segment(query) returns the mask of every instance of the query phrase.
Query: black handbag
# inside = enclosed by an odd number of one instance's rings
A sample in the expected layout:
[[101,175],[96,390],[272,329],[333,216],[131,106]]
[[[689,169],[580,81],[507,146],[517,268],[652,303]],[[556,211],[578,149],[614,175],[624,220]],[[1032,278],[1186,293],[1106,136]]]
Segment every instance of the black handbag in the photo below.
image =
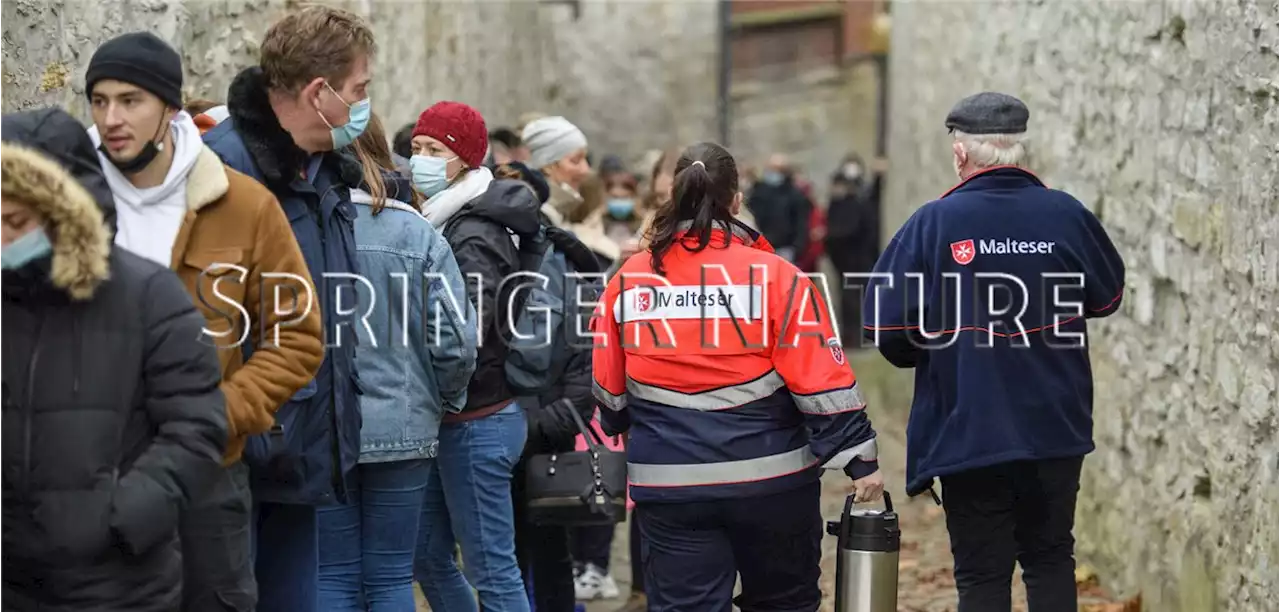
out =
[[525,471],[525,492],[529,520],[535,525],[570,526],[610,525],[625,521],[627,474],[625,453],[608,450],[594,430],[588,427],[577,410],[569,410],[588,445],[588,450],[534,455],[528,459]]

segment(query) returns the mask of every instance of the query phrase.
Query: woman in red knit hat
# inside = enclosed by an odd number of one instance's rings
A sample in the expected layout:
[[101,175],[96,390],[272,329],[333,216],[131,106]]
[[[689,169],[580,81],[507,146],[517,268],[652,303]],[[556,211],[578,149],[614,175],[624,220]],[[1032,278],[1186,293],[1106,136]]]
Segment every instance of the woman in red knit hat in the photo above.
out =
[[[538,234],[540,203],[530,188],[520,181],[498,180],[482,164],[489,141],[485,122],[477,110],[459,102],[440,102],[422,112],[413,131],[410,165],[414,187],[427,198],[422,214],[444,235],[453,250],[461,272],[467,277],[467,296],[479,314],[477,367],[468,387],[466,404],[461,412],[445,415],[439,433],[439,451],[426,491],[414,571],[433,610],[461,611],[478,610],[472,587],[479,593],[479,608],[486,611],[527,612],[530,608],[516,557],[514,519],[511,491],[512,473],[525,445],[527,429],[524,413],[507,382],[504,367],[507,350],[503,341],[509,293],[515,284],[501,281],[521,269],[516,241]],[[465,578],[454,562],[455,541],[461,547]]]

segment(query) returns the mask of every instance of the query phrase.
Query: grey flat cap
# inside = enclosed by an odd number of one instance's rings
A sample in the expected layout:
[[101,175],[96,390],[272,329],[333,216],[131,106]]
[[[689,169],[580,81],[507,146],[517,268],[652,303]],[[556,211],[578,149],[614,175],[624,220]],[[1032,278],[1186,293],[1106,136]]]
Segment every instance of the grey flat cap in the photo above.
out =
[[945,124],[949,131],[959,131],[971,134],[1009,134],[1026,132],[1029,116],[1029,110],[1023,102],[1010,95],[994,92],[984,92],[964,98],[957,103],[948,114]]

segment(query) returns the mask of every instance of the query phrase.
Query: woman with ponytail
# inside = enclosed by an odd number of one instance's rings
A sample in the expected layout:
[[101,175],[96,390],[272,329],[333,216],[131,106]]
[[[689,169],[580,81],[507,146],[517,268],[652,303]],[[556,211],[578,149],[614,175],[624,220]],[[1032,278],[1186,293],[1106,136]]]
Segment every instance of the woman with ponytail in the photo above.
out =
[[395,612],[414,609],[413,562],[424,497],[437,455],[443,415],[459,412],[465,404],[467,387],[476,366],[477,340],[471,304],[465,300],[466,284],[447,241],[418,211],[423,198],[414,192],[407,178],[396,172],[381,122],[373,115],[367,128],[350,149],[360,164],[347,163],[352,182],[351,199],[358,209],[354,231],[361,282],[356,283],[356,312],[365,313],[364,324],[349,331],[358,335],[355,361],[364,393],[359,397],[362,420],[360,454],[345,503],[320,509],[319,610],[326,612]]
[[[724,147],[702,142],[684,151],[677,160],[671,200],[656,213],[647,250],[629,259],[609,283],[594,321],[593,387],[607,435],[628,431],[628,472],[643,548],[644,587],[650,610],[711,611],[738,608],[810,611],[818,609],[822,526],[819,477],[824,468],[845,472],[859,502],[880,498],[883,485],[878,470],[875,437],[859,387],[836,336],[825,297],[795,266],[775,254],[765,239],[735,218],[742,205],[736,162]],[[742,595],[732,597],[737,575],[741,575]]]

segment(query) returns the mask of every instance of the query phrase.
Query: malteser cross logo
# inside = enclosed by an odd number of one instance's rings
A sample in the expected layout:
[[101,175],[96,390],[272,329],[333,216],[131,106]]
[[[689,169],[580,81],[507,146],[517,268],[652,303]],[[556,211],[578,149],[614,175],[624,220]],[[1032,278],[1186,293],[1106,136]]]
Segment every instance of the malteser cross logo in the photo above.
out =
[[644,313],[651,309],[653,296],[652,292],[642,291],[637,291],[634,295],[634,309],[636,313]]
[[846,360],[844,351],[840,345],[840,341],[836,338],[830,338],[827,343],[830,352],[835,363],[839,365],[844,365]]
[[975,255],[974,241],[970,239],[951,243],[950,247],[953,259],[957,264],[964,265],[968,265],[973,259]]

